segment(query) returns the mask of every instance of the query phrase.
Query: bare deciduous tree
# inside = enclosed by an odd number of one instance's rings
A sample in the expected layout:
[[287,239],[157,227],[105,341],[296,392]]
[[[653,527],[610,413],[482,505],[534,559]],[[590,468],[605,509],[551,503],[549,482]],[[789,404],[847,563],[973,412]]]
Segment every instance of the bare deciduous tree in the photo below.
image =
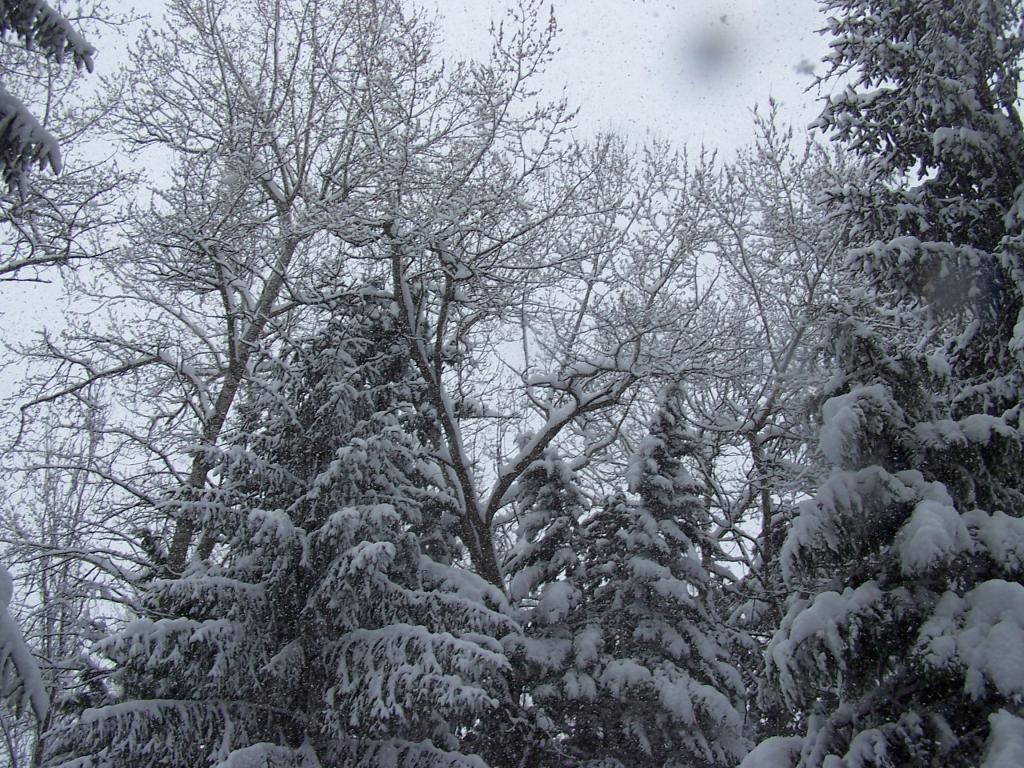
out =
[[[178,488],[203,489],[212,479],[210,453],[230,431],[232,407],[262,358],[352,290],[390,294],[432,397],[440,474],[475,569],[495,584],[503,583],[493,534],[515,478],[554,440],[574,440],[582,467],[611,444],[641,382],[691,368],[710,339],[707,292],[698,279],[699,254],[709,239],[701,224],[703,171],[685,169],[662,147],[635,161],[616,139],[581,148],[571,137],[572,114],[563,102],[539,102],[532,83],[551,58],[555,24],[526,3],[496,31],[493,50],[486,61],[446,66],[435,59],[431,27],[393,2],[235,5],[230,10],[208,0],[172,3],[170,27],[148,33],[130,76],[135,84],[118,122],[123,138],[147,157],[171,161],[169,178],[149,207],[136,209],[124,246],[104,260],[104,275],[91,286],[79,284],[89,310],[59,339],[47,339],[34,353],[49,366],[24,412],[104,383],[117,418],[107,427],[128,453],[102,471],[127,491],[150,525],[160,525],[163,493]],[[201,503],[192,515],[173,519],[165,563],[180,572],[202,524]],[[595,428],[604,413],[615,413],[605,435]],[[201,542],[197,555],[210,556],[216,541]]]

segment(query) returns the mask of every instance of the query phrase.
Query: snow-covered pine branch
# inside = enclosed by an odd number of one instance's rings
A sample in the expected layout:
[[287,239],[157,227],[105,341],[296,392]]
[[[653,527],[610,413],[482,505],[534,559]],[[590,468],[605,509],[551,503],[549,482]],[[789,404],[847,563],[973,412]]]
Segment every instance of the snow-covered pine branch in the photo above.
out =
[[44,685],[40,670],[9,609],[13,593],[13,581],[7,569],[0,565],[0,698],[18,715],[29,710],[38,721],[44,721],[49,707],[49,694]]
[[[62,165],[60,149],[54,135],[41,125],[26,106],[0,83],[0,165],[5,183],[10,190],[24,189],[25,177],[33,164],[60,174]],[[0,5],[0,34],[15,33],[28,49],[39,50],[42,54],[59,62],[70,54],[76,66],[92,71],[95,50],[73,26],[59,13],[42,0],[4,0]]]

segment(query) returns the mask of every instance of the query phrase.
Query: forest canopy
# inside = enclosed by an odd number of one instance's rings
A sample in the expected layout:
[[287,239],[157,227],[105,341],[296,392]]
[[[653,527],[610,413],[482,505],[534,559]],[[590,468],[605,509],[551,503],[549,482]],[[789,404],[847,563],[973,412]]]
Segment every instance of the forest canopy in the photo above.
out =
[[[883,0],[821,0],[829,47],[818,117],[808,130],[786,126],[771,100],[751,113],[756,140],[733,155],[608,133],[582,137],[571,95],[542,85],[558,53],[557,9],[522,0],[492,29],[489,53],[467,61],[445,56],[433,17],[405,0],[169,0],[164,19],[132,25],[98,6],[74,19],[38,0],[0,0],[1,287],[6,301],[32,281],[57,280],[67,309],[59,326],[8,343],[4,369],[12,381],[0,479],[0,751],[12,767],[406,768],[856,768],[925,765],[1002,768],[1024,764],[1024,490],[1021,423],[1024,388],[1024,129],[1018,112],[1024,5],[1001,0],[906,4]],[[112,77],[85,88],[98,23],[133,30],[129,61]]]

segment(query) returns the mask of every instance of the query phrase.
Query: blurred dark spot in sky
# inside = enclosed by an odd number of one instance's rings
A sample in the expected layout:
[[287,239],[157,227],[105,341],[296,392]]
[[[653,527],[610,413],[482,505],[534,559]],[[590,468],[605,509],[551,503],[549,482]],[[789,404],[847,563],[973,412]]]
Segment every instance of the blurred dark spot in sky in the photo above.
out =
[[794,66],[794,71],[802,75],[815,75],[815,65],[809,58],[805,57]]
[[744,76],[744,45],[726,13],[709,18],[695,20],[682,31],[677,50],[685,79],[695,86],[712,87],[718,88]]

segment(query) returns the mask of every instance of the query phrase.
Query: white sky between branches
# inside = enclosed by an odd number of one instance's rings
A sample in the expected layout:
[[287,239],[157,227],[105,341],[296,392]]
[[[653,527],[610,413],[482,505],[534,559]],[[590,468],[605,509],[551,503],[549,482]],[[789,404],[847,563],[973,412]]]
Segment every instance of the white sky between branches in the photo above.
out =
[[[751,110],[757,103],[766,108],[769,96],[781,103],[781,117],[799,129],[807,125],[819,112],[811,71],[823,73],[827,39],[815,32],[826,24],[814,0],[553,0],[554,13],[561,31],[558,40],[560,50],[545,79],[554,94],[564,85],[570,104],[580,107],[580,131],[584,136],[609,129],[641,140],[647,132],[695,153],[702,144],[727,156],[754,138]],[[503,19],[506,0],[422,0],[427,8],[437,9],[444,51],[458,58],[486,54],[490,24]]]
[[[827,50],[827,40],[815,32],[826,24],[814,0],[555,0],[552,4],[560,28],[559,51],[544,80],[553,97],[564,88],[570,104],[580,108],[578,134],[584,139],[600,131],[616,131],[639,141],[650,135],[695,153],[703,145],[728,157],[754,137],[751,109],[758,104],[766,107],[770,96],[780,103],[781,117],[800,130],[816,116],[819,109],[811,71],[823,72],[820,60]],[[437,13],[443,55],[454,59],[484,56],[488,49],[491,22],[500,22],[511,0],[411,0]],[[5,329],[1,340],[9,343],[25,339],[44,325],[59,329],[62,313],[58,285],[0,284],[0,321]],[[127,41],[106,37],[93,41],[99,49],[95,77],[112,74],[126,57]],[[141,0],[132,4],[137,12],[158,21],[165,5],[159,0]],[[20,365],[0,371],[0,398],[10,392]]]

